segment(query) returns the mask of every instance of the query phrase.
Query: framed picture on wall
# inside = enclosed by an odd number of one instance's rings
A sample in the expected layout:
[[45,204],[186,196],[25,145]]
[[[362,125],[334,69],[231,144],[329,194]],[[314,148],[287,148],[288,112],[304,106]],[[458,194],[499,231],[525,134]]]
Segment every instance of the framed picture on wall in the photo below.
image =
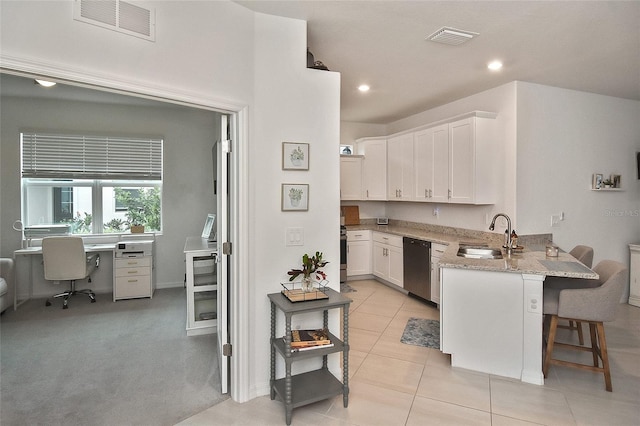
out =
[[282,142],[282,170],[309,170],[309,143],[286,142]]
[[281,184],[281,211],[308,211],[309,193],[309,184]]
[[599,189],[603,188],[603,174],[593,174],[592,179],[592,189]]
[[613,188],[621,188],[621,175],[612,174],[610,178],[611,182]]

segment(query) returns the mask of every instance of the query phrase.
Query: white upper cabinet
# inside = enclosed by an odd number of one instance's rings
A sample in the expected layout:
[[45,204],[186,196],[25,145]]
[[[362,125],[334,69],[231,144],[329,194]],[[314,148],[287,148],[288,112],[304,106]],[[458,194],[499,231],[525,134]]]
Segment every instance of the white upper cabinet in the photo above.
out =
[[449,166],[449,127],[447,123],[439,126],[424,130],[415,133],[414,138],[414,157],[415,161],[414,165],[415,175],[415,201],[448,202],[449,178],[448,174]]
[[495,178],[495,163],[493,159],[496,155],[495,130],[495,115],[490,118],[473,116],[419,131],[415,133],[415,201],[469,204],[491,204],[495,202],[496,183]]
[[401,200],[408,201],[414,199],[414,189],[415,185],[414,168],[414,134],[410,133],[394,137],[388,139],[387,150],[387,187],[388,191],[387,196],[389,200]]
[[340,156],[340,200],[362,200],[362,172],[363,158],[359,156]]
[[357,152],[364,155],[362,169],[362,200],[386,200],[387,188],[387,139],[371,138],[373,139],[362,139],[357,142]]
[[[377,200],[472,204],[494,204],[498,186],[496,162],[499,147],[496,116],[494,112],[474,111],[384,138],[376,137],[359,139],[356,144],[357,152],[362,157],[361,172],[358,176],[356,164],[341,163],[341,200]],[[358,196],[358,184],[361,189]]]
[[449,124],[449,203],[486,204],[495,203],[496,182],[495,163],[493,159],[496,155],[495,130],[495,120],[478,117],[469,117]]

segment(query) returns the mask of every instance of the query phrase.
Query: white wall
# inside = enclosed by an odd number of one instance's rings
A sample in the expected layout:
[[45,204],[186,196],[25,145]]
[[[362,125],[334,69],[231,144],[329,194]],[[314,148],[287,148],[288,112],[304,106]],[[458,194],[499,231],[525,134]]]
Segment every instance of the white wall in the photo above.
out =
[[354,145],[356,140],[363,137],[385,136],[387,131],[387,125],[378,124],[353,122],[342,121],[340,124],[340,143],[343,145]]
[[[594,265],[604,259],[613,259],[628,264],[629,251],[628,244],[640,242],[640,180],[638,180],[635,153],[640,151],[640,102],[528,83],[518,82],[518,102],[517,211],[522,233],[553,233],[555,242],[568,251],[579,243],[594,247]],[[592,173],[622,174],[623,192],[596,192],[590,190]],[[556,227],[550,226],[550,216],[564,211],[566,219]]]
[[[338,73],[306,69],[306,23],[267,15],[256,14],[255,97],[255,110],[251,138],[249,175],[253,184],[250,189],[251,210],[256,213],[252,216],[252,243],[250,254],[252,268],[250,273],[251,311],[255,319],[251,332],[256,347],[252,374],[256,395],[266,394],[268,390],[269,368],[268,352],[270,307],[266,294],[281,291],[280,283],[288,280],[286,273],[291,268],[300,266],[303,254],[321,251],[331,263],[324,268],[332,287],[339,288],[339,164],[339,99],[340,77]],[[282,171],[282,145],[284,141],[305,142],[310,144],[310,158],[309,171]],[[309,210],[305,212],[281,212],[281,183],[298,183],[309,184]],[[285,246],[285,232],[288,227],[299,227],[304,229],[304,246]],[[338,311],[331,314],[332,327],[338,327]],[[318,326],[317,317],[315,322],[307,323],[309,327]],[[337,357],[333,357],[333,367],[338,368]]]

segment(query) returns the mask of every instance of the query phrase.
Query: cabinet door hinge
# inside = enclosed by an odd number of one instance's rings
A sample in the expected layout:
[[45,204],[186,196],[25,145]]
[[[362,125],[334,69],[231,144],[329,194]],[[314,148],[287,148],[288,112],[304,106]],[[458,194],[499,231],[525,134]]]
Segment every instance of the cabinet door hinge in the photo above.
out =
[[224,344],[223,345],[223,356],[229,357],[232,356],[232,346],[230,343],[226,343]]
[[222,246],[222,253],[225,255],[231,255],[232,253],[232,243],[230,242],[224,242]]
[[232,152],[232,140],[223,140],[222,143],[222,150],[224,153],[228,153]]

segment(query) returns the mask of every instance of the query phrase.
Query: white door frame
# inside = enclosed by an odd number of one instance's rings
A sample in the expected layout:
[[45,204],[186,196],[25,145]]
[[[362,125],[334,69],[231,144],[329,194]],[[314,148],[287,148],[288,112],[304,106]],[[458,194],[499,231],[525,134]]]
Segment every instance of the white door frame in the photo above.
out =
[[233,152],[230,167],[230,196],[231,210],[235,215],[229,237],[233,243],[233,253],[229,272],[233,278],[230,293],[230,330],[229,339],[233,346],[233,355],[230,359],[231,398],[238,402],[245,402],[250,399],[249,356],[249,335],[247,327],[239,327],[240,324],[249,324],[249,311],[246,303],[239,303],[240,300],[249,300],[248,283],[248,216],[248,139],[248,106],[210,98],[202,98],[165,87],[151,87],[135,82],[68,69],[56,64],[35,61],[0,54],[0,72],[27,77],[39,77],[92,89],[139,97],[201,109],[215,111],[230,115],[237,137],[233,144]]

